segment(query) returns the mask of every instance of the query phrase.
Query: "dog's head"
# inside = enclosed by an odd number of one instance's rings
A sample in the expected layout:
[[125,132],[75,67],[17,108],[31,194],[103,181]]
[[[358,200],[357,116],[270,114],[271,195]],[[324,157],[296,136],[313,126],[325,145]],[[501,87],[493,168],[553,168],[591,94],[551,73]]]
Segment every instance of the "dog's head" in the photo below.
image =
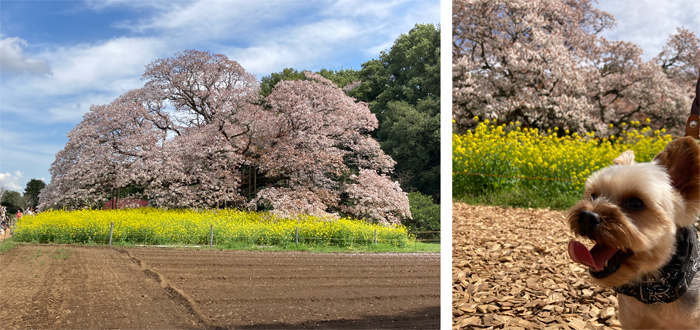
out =
[[590,274],[599,284],[612,287],[625,284],[647,275],[652,275],[670,259],[674,251],[676,227],[689,227],[700,212],[700,148],[694,138],[686,137],[672,142],[649,163],[635,163],[633,152],[627,151],[615,160],[613,165],[592,174],[586,182],[582,200],[569,210],[568,224],[575,235],[587,238],[596,243],[590,251],[581,243],[571,240],[568,248],[571,259],[589,267]]

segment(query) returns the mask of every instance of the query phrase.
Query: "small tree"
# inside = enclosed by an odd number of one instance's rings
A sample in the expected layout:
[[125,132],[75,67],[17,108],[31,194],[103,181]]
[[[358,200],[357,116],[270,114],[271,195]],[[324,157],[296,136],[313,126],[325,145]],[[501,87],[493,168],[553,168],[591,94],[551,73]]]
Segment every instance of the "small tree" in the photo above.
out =
[[29,207],[36,209],[39,202],[39,195],[42,189],[46,188],[46,184],[41,180],[35,179],[31,179],[27,184],[24,193],[24,197],[25,197]]
[[8,216],[15,215],[19,209],[24,210],[26,206],[22,196],[19,192],[9,190],[5,190],[5,191],[0,199],[0,204],[6,207]]

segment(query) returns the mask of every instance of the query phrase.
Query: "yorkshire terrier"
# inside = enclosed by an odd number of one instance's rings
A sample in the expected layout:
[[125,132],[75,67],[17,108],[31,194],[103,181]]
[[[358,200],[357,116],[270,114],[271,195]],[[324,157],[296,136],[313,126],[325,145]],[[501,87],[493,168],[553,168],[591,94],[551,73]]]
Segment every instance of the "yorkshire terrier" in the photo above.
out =
[[611,287],[618,293],[619,311],[619,320],[623,329],[700,329],[700,275],[694,276],[700,268],[700,259],[698,255],[698,233],[693,224],[700,213],[700,147],[692,137],[685,137],[672,142],[649,163],[635,163],[633,151],[627,151],[614,160],[613,165],[593,173],[586,182],[583,199],[570,209],[567,220],[574,235],[591,239],[595,244],[590,251],[580,242],[573,240],[569,242],[568,251],[573,261],[587,266],[593,282],[604,287]]

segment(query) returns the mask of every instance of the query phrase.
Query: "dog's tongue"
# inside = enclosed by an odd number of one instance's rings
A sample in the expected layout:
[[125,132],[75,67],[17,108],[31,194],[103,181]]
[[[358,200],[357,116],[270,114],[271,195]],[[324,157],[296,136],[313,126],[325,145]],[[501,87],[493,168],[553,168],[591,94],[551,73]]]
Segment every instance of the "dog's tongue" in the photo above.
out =
[[572,260],[576,262],[595,269],[599,271],[603,270],[606,262],[615,255],[618,249],[597,243],[590,251],[581,243],[572,239],[568,245],[568,251]]

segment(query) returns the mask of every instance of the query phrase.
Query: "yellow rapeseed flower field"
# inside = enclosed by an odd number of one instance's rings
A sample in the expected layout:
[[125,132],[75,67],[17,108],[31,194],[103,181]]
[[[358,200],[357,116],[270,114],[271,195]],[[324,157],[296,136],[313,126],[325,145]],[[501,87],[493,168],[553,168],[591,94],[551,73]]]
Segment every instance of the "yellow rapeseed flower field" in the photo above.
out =
[[544,132],[537,129],[522,128],[519,122],[498,125],[484,119],[475,129],[462,134],[453,134],[453,195],[457,197],[467,194],[482,194],[522,187],[540,192],[544,195],[551,196],[558,194],[580,194],[586,179],[592,172],[612,164],[612,160],[625,150],[634,150],[635,160],[639,162],[649,161],[671,141],[672,137],[663,130],[652,131],[649,127],[640,128],[640,122],[633,122],[622,127],[628,128],[619,135],[603,139],[595,138],[595,133],[590,132],[582,136],[576,133],[562,132],[557,128]]
[[113,210],[48,211],[32,216],[25,216],[18,222],[15,232],[15,239],[19,241],[66,243],[94,243],[103,244],[109,242],[110,223],[114,223],[113,242],[140,244],[209,244],[210,232],[213,225],[214,244],[222,244],[238,242],[265,245],[283,245],[295,242],[295,234],[298,227],[299,243],[314,245],[330,245],[343,246],[373,244],[376,230],[378,243],[406,246],[413,239],[404,226],[384,226],[353,219],[324,219],[312,216],[301,215],[295,218],[279,218],[268,213],[250,212],[231,210],[198,211],[190,210],[162,210],[150,208],[141,209]]

